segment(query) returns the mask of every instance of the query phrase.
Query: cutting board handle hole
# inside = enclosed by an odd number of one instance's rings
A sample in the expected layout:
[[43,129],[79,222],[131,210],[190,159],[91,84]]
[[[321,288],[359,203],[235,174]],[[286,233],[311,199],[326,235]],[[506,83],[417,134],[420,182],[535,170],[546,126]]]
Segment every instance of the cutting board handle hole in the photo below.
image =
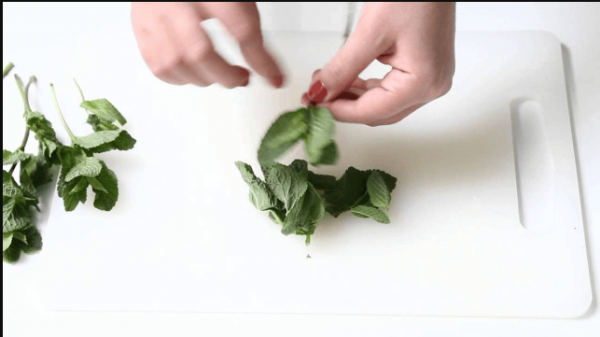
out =
[[554,165],[543,117],[543,108],[538,100],[526,97],[521,97],[512,100],[510,104],[511,111],[512,131],[515,161],[515,167],[519,207],[519,215],[521,224],[525,229],[538,231],[547,229],[553,224],[554,178]]

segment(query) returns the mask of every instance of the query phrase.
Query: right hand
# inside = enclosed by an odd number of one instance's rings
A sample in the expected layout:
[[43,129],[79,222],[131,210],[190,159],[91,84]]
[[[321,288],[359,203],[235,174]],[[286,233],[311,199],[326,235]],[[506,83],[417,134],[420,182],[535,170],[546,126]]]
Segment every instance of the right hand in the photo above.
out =
[[218,83],[227,88],[246,86],[249,82],[250,71],[242,67],[231,65],[216,53],[209,37],[199,22],[212,18],[218,19],[232,36],[239,42],[241,51],[246,61],[255,72],[264,77],[276,88],[283,86],[283,74],[271,54],[264,48],[258,11],[255,2],[216,3],[208,2],[173,2],[141,3],[133,2],[131,16],[135,36],[143,58],[155,76],[168,83],[177,85],[192,84],[203,87]]

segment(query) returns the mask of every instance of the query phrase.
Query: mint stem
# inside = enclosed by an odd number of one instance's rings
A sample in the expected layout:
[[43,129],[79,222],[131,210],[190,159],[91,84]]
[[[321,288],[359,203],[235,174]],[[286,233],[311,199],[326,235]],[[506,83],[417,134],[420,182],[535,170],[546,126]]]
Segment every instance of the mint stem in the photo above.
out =
[[55,92],[53,84],[50,84],[50,88],[51,90],[52,96],[55,106],[55,107],[60,118],[62,124],[68,133],[70,137],[72,142],[75,142],[76,137],[71,130],[65,120],[58,103]]
[[[24,151],[26,144],[27,144],[30,132],[30,131],[29,127],[26,127],[25,135],[24,136],[20,146],[17,150],[21,150]],[[15,169],[16,169],[17,163],[14,163],[11,167],[9,171],[10,174],[12,175]]]
[[3,71],[3,78],[7,76],[10,71],[11,71],[14,66],[15,65],[11,62],[9,62],[6,66]]
[[84,95],[81,88],[78,83],[76,79],[75,78],[73,79],[76,85],[81,97],[82,101],[85,101]]
[[[28,101],[28,91],[30,86],[33,81],[35,81],[35,77],[31,76],[24,89],[21,80],[15,73],[15,78],[20,92],[23,99],[26,112],[30,112],[31,110]],[[29,138],[30,130],[27,125],[24,136],[20,146],[17,150],[24,151]],[[12,174],[16,168],[17,162],[10,167],[9,173]]]

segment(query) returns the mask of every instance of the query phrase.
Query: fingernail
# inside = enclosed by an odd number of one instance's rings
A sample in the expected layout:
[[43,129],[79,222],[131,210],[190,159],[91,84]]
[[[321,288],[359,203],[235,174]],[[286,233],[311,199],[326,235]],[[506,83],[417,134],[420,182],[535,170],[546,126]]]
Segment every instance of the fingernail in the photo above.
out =
[[304,93],[301,99],[301,104],[305,105],[303,106],[308,106],[310,103],[310,99],[308,97],[307,93]]
[[270,81],[273,86],[277,88],[279,88],[282,86],[283,82],[283,76],[279,75],[277,76],[272,77]]
[[310,89],[308,93],[308,97],[311,101],[315,102],[319,102],[323,100],[326,96],[327,94],[327,88],[325,87],[321,81],[317,81]]

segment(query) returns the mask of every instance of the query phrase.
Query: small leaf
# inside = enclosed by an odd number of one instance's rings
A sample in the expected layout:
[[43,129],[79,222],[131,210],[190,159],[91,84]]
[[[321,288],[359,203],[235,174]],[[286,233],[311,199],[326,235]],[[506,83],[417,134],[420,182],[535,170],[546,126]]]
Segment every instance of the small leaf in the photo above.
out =
[[308,183],[304,177],[289,167],[278,163],[274,165],[264,168],[265,180],[268,187],[279,200],[284,203],[285,209],[289,211],[294,205],[303,196],[307,189]]
[[24,229],[28,227],[32,224],[31,221],[31,217],[28,213],[18,215],[12,214],[8,217],[6,221],[3,222],[3,232],[11,232]]
[[391,197],[390,192],[387,188],[386,184],[383,178],[377,171],[373,171],[370,175],[367,181],[367,189],[371,202],[375,207],[388,209]]
[[3,150],[3,166],[12,165],[30,158],[34,156],[25,153],[21,150],[19,149],[14,152],[14,153],[7,150]]
[[118,182],[117,178],[115,174],[112,170],[108,169],[104,162],[101,161],[102,166],[102,170],[99,175],[95,178],[102,188],[92,186],[92,189],[95,194],[94,207],[100,210],[106,211],[110,211],[115,206],[118,199]]
[[272,164],[277,159],[290,149],[293,145],[305,135],[308,130],[308,126],[306,122],[306,117],[307,109],[301,108],[300,110],[285,113],[280,116],[269,128],[261,142],[258,152],[258,160],[261,166],[267,166]]
[[249,196],[251,202],[258,210],[263,211],[275,208],[278,206],[278,200],[265,183],[257,177],[255,175],[251,166],[243,162],[237,161],[236,164],[244,180],[250,188],[250,192]]
[[83,137],[79,137],[75,138],[74,143],[86,149],[92,149],[100,146],[114,141],[120,134],[123,130],[109,130],[105,131],[99,131]]
[[7,250],[10,246],[12,242],[13,237],[13,233],[3,233],[3,252]]
[[93,157],[87,157],[81,162],[73,167],[67,174],[65,179],[67,183],[75,178],[82,176],[87,177],[95,177],[99,174],[102,169],[102,166],[99,160]]
[[308,131],[305,138],[305,148],[310,163],[314,166],[321,164],[324,156],[324,150],[328,147],[328,151],[326,161],[335,163],[337,159],[337,152],[333,141],[335,129],[335,119],[328,109],[321,107],[319,108],[310,108],[308,113],[309,125]]
[[325,211],[322,199],[313,186],[309,184],[305,193],[301,199],[290,209],[286,215],[285,221],[281,232],[286,235],[293,233],[301,235],[309,235],[313,234],[316,227],[316,223],[322,219]]
[[121,114],[108,100],[104,99],[98,99],[90,101],[83,101],[80,106],[92,113],[98,117],[102,122],[107,124],[111,124],[116,121],[122,125],[125,125],[127,122],[125,118]]
[[304,160],[295,159],[289,166],[291,168],[298,173],[303,176],[306,177],[308,176],[308,163]]
[[39,232],[36,227],[32,226],[25,230],[26,240],[26,246],[22,247],[23,252],[29,254],[36,252],[42,249],[43,245],[43,241],[41,236]]
[[12,241],[11,245],[4,251],[3,252],[3,259],[5,262],[12,263],[16,262],[19,258],[21,253],[22,246],[24,246],[24,244],[18,241]]
[[358,205],[360,206],[353,207],[351,210],[352,213],[360,217],[368,217],[373,219],[380,223],[389,224],[390,220],[386,212],[373,207],[362,205]]

